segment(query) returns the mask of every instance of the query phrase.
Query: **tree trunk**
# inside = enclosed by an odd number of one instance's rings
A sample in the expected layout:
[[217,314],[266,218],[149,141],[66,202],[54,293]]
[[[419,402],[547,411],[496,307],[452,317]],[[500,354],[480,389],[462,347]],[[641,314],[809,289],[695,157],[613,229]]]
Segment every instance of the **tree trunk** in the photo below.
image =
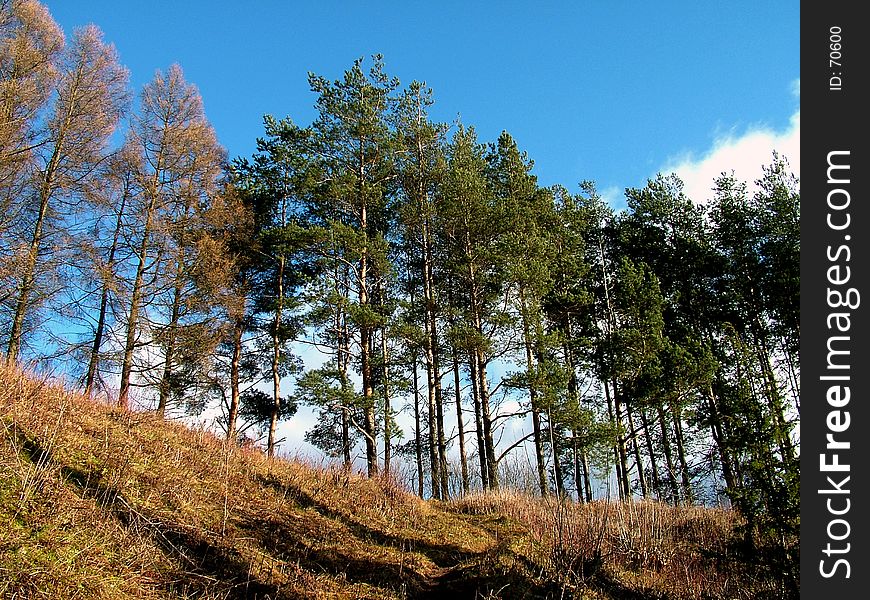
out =
[[572,432],[572,444],[571,444],[573,464],[573,478],[578,502],[583,502],[584,498],[583,492],[582,477],[578,439],[578,432],[575,428]]
[[233,331],[233,348],[232,352],[230,377],[231,395],[230,404],[228,412],[227,435],[227,441],[234,441],[236,436],[238,415],[240,400],[240,366],[242,350],[242,341],[245,325],[244,317],[240,317],[235,320]]
[[630,439],[635,460],[637,467],[639,481],[643,498],[648,498],[649,494],[645,475],[644,471],[644,467],[637,438],[637,430],[636,430],[630,404],[626,402],[626,412],[630,434]]
[[724,433],[714,392],[711,384],[707,389],[707,404],[710,417],[710,424],[711,434],[716,445],[720,459],[723,477],[728,490],[735,491],[739,489],[735,476],[730,453]]
[[43,232],[53,186],[53,182],[59,159],[59,147],[56,147],[46,171],[40,191],[40,207],[28,251],[15,308],[7,351],[7,361],[14,362],[17,358],[20,350],[25,316],[30,303],[30,297],[34,290],[36,266],[43,239]]
[[647,450],[651,463],[652,485],[652,490],[658,500],[661,498],[661,491],[660,480],[656,457],[652,441],[652,437],[647,416],[645,409],[641,409],[640,413],[642,422]]
[[[350,334],[348,327],[346,315],[343,307],[336,311],[335,323],[336,334],[338,338],[337,342],[336,359],[339,371],[341,389],[343,393],[348,392],[351,386],[348,373],[350,356]],[[341,415],[342,454],[344,467],[348,471],[352,468],[351,455],[351,441],[350,434],[351,428],[350,407],[342,405],[340,409]],[[344,291],[349,290],[346,269],[342,275],[341,286]],[[336,288],[336,294],[346,298],[346,294],[339,294],[339,278],[337,269],[335,274]]]
[[[17,358],[20,351],[25,317],[30,303],[30,297],[34,290],[36,267],[43,240],[43,231],[51,197],[55,190],[56,181],[62,153],[66,150],[65,140],[73,113],[78,102],[70,101],[64,121],[57,132],[57,136],[52,153],[41,180],[40,191],[40,207],[28,251],[12,323],[7,351],[7,361],[14,362]],[[72,98],[76,98],[78,87],[78,79],[71,92]]]
[[587,454],[584,449],[581,453],[581,463],[583,470],[583,476],[587,503],[593,501],[593,495],[591,485],[591,477]]
[[419,387],[418,362],[417,360],[416,351],[412,352],[413,372],[414,413],[415,423],[415,453],[417,472],[418,496],[424,498],[424,473],[422,447],[421,432],[421,417]]
[[[444,400],[439,392],[436,404],[436,411],[438,438],[438,459],[440,463],[439,470],[439,474],[441,478],[440,486],[442,499],[445,500],[449,499],[448,465],[446,454],[446,442],[444,428]],[[439,383],[438,392],[442,391]]]
[[432,368],[427,357],[427,362],[428,420],[430,472],[432,497],[436,499],[442,499],[440,469],[440,460],[438,454],[438,448],[437,419],[436,414],[437,410],[436,406],[437,400],[435,392],[434,379]]
[[675,506],[679,505],[680,501],[680,497],[677,479],[677,473],[673,459],[670,442],[670,433],[667,426],[667,421],[665,412],[660,404],[657,409],[662,439],[662,446],[665,456],[668,473],[668,480],[671,490],[671,503]]
[[476,354],[473,351],[469,353],[469,370],[472,387],[472,393],[475,415],[476,432],[480,471],[482,489],[489,489],[488,479],[487,456],[483,430],[482,411],[479,389],[479,379],[478,375]]
[[537,389],[535,381],[535,364],[533,358],[532,342],[528,317],[528,307],[521,288],[519,294],[522,325],[526,358],[526,364],[530,406],[532,416],[533,432],[533,440],[535,449],[538,483],[541,496],[547,496],[549,489],[547,478],[540,419],[540,413],[537,401]]
[[460,367],[457,353],[454,347],[453,352],[454,392],[455,398],[458,430],[458,434],[463,496],[469,493],[469,477],[465,444],[464,421],[462,413]]
[[386,328],[382,328],[381,343],[382,348],[383,376],[384,412],[384,472],[389,474],[390,470],[391,456],[391,407],[389,387],[389,358],[386,334]]
[[674,422],[675,438],[680,466],[680,472],[684,503],[688,506],[693,503],[693,494],[690,481],[690,475],[686,457],[683,429],[680,411],[675,402],[671,402],[670,405]]
[[[615,440],[612,447],[614,458],[614,463],[618,485],[618,497],[623,500],[622,471],[618,444]],[[604,390],[608,413],[608,417],[611,424],[614,428],[618,427],[614,410],[613,403],[607,381],[602,379],[601,383]]]
[[146,210],[146,219],[138,254],[138,263],[133,285],[125,339],[125,344],[120,381],[120,387],[118,405],[123,408],[129,408],[129,395],[131,384],[133,357],[137,342],[139,312],[143,294],[142,288],[148,253],[151,230],[155,207],[156,195],[152,194]]
[[[99,365],[100,353],[105,330],[105,325],[108,311],[109,291],[109,282],[104,280],[101,289],[101,296],[97,322],[89,360],[84,382],[85,395],[90,396],[95,382]],[[108,253],[106,268],[108,277],[114,273],[115,257],[123,224],[123,218],[127,197],[126,189],[122,196],[118,212],[111,245]]]
[[[478,384],[478,391],[481,408],[481,418],[483,429],[483,441],[486,453],[487,484],[489,489],[495,489],[499,487],[496,459],[495,455],[489,399],[489,390],[486,370],[487,362],[484,357],[483,350],[478,343],[473,352]],[[471,314],[474,328],[480,339],[485,339],[483,329],[477,280],[474,264],[471,259],[473,255],[470,239],[466,231],[465,246],[464,250],[468,263],[471,303]]]
[[[627,454],[625,441],[625,437],[623,433],[624,426],[623,422],[621,404],[618,394],[618,388],[615,379],[612,383],[613,389],[614,422],[617,432],[617,438],[616,442],[617,454],[620,469],[619,469],[621,493],[621,498],[627,500],[631,498],[631,489],[627,463]],[[609,393],[605,384],[605,394]]]
[[[364,433],[366,448],[366,456],[368,476],[373,478],[378,472],[378,462],[376,440],[376,426],[371,358],[372,352],[372,326],[364,322],[360,327],[360,353],[361,373],[364,401]],[[357,200],[359,204],[359,224],[364,240],[360,255],[358,277],[358,301],[361,308],[367,308],[370,304],[368,289],[369,268],[367,239],[368,235],[367,202],[363,187],[365,179],[365,156],[361,153],[358,157],[357,178]]]
[[476,358],[478,365],[477,369],[479,381],[479,389],[482,413],[482,419],[484,438],[484,442],[486,449],[486,456],[487,478],[489,488],[494,490],[499,488],[499,483],[495,453],[489,399],[489,391],[486,370],[486,363],[483,357],[482,349],[476,348]]
[[422,230],[422,242],[423,258],[422,273],[424,297],[424,347],[427,375],[429,414],[430,460],[433,498],[444,499],[447,493],[444,483],[446,473],[442,473],[446,465],[442,458],[441,447],[443,440],[443,415],[439,369],[435,296],[432,266],[432,252],[428,219],[424,216]]
[[566,494],[562,469],[559,459],[561,451],[558,442],[558,437],[555,433],[555,428],[552,417],[552,413],[548,408],[547,414],[549,438],[553,459],[553,475],[556,487],[556,491],[560,498],[564,498]]
[[169,399],[177,339],[177,333],[180,316],[182,289],[182,277],[184,276],[183,249],[182,254],[177,260],[176,277],[173,293],[173,300],[171,310],[170,320],[165,326],[168,336],[166,344],[164,369],[159,387],[159,394],[158,405],[156,413],[160,418],[164,418]]
[[795,452],[786,421],[783,402],[776,378],[770,360],[770,355],[764,334],[758,334],[753,336],[755,340],[756,354],[762,370],[768,408],[772,417],[779,450],[785,462],[795,460]]
[[280,416],[281,404],[281,391],[280,387],[281,381],[280,371],[281,349],[281,338],[282,312],[284,299],[283,294],[283,286],[285,258],[282,254],[278,259],[277,285],[277,295],[272,340],[272,359],[271,366],[273,401],[271,409],[267,445],[267,454],[270,459],[275,454],[277,425]]
[[364,435],[366,447],[366,456],[368,476],[373,478],[379,472],[376,440],[376,424],[374,400],[374,392],[372,379],[371,356],[372,347],[371,328],[365,325],[361,330],[361,352],[362,374],[365,403],[364,408]]

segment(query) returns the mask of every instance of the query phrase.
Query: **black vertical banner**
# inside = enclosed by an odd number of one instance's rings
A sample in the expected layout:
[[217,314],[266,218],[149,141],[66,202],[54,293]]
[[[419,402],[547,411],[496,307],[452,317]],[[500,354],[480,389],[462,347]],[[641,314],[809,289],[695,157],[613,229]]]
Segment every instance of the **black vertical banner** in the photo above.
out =
[[868,386],[870,379],[870,348],[867,313],[870,307],[867,240],[870,235],[868,138],[868,71],[867,40],[870,35],[870,24],[859,16],[860,3],[832,2],[803,2],[801,8],[801,382],[801,593],[804,598],[863,599],[870,594],[870,536],[867,525],[870,502],[870,418]]

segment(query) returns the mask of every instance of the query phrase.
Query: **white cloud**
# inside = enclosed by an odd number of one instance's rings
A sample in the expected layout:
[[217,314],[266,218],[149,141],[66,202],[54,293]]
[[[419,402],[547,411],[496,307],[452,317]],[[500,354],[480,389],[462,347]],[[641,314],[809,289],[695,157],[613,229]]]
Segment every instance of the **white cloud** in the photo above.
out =
[[[762,167],[771,164],[773,150],[788,160],[791,172],[800,178],[800,112],[799,108],[791,117],[788,127],[780,132],[765,126],[752,127],[740,135],[732,130],[716,139],[711,149],[700,157],[690,154],[670,159],[660,173],[676,173],[684,182],[687,196],[697,202],[706,202],[711,196],[714,179],[724,172],[729,174],[733,171],[736,178],[751,185],[762,176]],[[800,79],[792,83],[792,94],[800,98]]]
[[625,207],[625,200],[624,189],[617,186],[611,186],[597,192],[605,204],[617,210]]

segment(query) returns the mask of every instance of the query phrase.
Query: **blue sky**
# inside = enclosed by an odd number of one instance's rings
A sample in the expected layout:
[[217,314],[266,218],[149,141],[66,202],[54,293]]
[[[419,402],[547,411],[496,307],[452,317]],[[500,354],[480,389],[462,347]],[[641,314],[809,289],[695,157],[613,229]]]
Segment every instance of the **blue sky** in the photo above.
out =
[[[43,0],[66,32],[93,21],[117,47],[137,92],[156,72],[177,61],[202,92],[208,116],[231,157],[252,154],[265,112],[306,124],[314,117],[314,97],[307,85],[308,70],[335,80],[357,57],[383,53],[388,71],[404,83],[423,79],[435,90],[434,118],[451,123],[460,114],[463,122],[476,127],[482,141],[493,141],[506,128],[536,163],[535,172],[543,185],[560,183],[575,191],[580,180],[592,179],[613,198],[626,186],[640,186],[662,168],[695,167],[718,148],[760,131],[775,138],[793,132],[800,97],[792,92],[799,77],[799,3],[782,1],[700,2],[425,2],[397,1],[239,2],[187,0],[139,2]],[[731,154],[746,161],[745,150]],[[769,148],[757,160],[769,160]]]

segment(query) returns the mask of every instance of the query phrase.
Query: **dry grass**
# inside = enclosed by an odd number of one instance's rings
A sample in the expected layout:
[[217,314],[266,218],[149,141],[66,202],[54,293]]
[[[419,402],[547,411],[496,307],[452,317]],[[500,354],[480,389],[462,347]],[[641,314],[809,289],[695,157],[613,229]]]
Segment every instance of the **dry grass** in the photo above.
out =
[[450,533],[456,528],[469,529],[458,517],[437,509],[407,493],[389,479],[367,479],[337,469],[318,469],[293,461],[267,460],[260,452],[229,447],[208,432],[161,421],[148,414],[123,412],[91,401],[10,367],[0,367],[0,411],[3,415],[0,444],[0,597],[39,598],[194,598],[398,598],[422,591],[453,557],[481,552],[487,545],[486,533],[473,530],[458,543]]
[[734,524],[730,513],[705,509],[676,509],[654,504],[617,505],[613,504],[574,505],[507,494],[474,495],[452,503],[425,502],[408,493],[390,478],[367,479],[340,469],[265,458],[259,451],[228,446],[210,433],[159,420],[150,414],[125,412],[91,401],[8,365],[0,368],[0,597],[25,599],[120,598],[275,599],[284,598],[581,598],[652,597],[685,598],[746,597],[726,575],[733,572],[724,543]]
[[541,582],[556,582],[563,597],[607,597],[698,599],[753,599],[763,597],[778,597],[776,583],[765,580],[760,571],[742,562],[732,549],[732,541],[739,522],[735,513],[727,510],[698,507],[675,507],[653,501],[618,502],[604,501],[582,504],[550,498],[535,498],[509,491],[472,495],[452,503],[453,510],[470,515],[504,515],[519,522],[529,534],[525,554],[539,569]]

